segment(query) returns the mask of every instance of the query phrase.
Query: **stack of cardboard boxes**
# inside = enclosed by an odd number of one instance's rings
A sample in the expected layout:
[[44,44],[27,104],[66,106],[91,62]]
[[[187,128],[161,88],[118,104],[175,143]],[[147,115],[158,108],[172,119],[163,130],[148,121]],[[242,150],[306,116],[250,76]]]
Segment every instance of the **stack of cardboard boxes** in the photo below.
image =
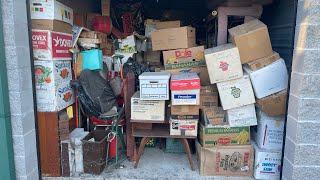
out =
[[74,94],[70,85],[72,78],[71,64],[72,56],[69,50],[72,46],[72,36],[73,10],[70,8],[57,1],[42,1],[34,0],[30,2],[30,7],[32,27],[32,40],[35,70],[36,89],[37,99],[37,107],[39,112],[56,112],[61,110],[74,103]]
[[39,141],[41,154],[40,158],[41,162],[41,171],[44,176],[61,176],[61,168],[65,162],[61,161],[60,142],[69,138],[69,122],[73,115],[70,109],[71,113],[67,113],[66,108],[74,103],[75,96],[70,84],[73,77],[72,72],[72,56],[69,51],[72,47],[72,36],[73,14],[73,10],[61,3],[55,0],[50,1],[40,0],[31,0],[30,5],[32,32],[32,41],[34,65],[34,69],[36,93],[38,118]]

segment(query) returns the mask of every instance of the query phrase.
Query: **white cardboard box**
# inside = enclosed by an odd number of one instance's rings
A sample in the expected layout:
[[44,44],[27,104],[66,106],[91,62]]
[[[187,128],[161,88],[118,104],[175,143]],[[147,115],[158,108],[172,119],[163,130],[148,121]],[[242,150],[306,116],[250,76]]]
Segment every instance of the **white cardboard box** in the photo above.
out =
[[46,87],[54,86],[58,86],[59,84],[68,83],[72,80],[72,78],[71,61],[62,61],[56,60],[58,61],[34,61],[34,70],[36,86],[48,86]]
[[197,136],[198,124],[198,120],[180,120],[170,119],[170,135],[185,136]]
[[282,168],[281,165],[282,155],[282,151],[273,151],[260,149],[254,142],[254,147],[255,154],[254,169],[254,175],[255,179],[262,179],[275,180],[279,180],[280,178],[280,173]]
[[241,78],[224,82],[217,83],[217,87],[218,89],[221,102],[223,109],[226,110],[243,106],[255,103],[255,99],[254,95],[249,76],[245,75]]
[[33,29],[32,32],[32,39],[33,51],[34,59],[37,60],[70,60],[72,59],[72,55],[69,51],[72,47],[72,35],[70,34],[63,33],[46,30],[37,30]]
[[135,120],[156,121],[164,121],[165,119],[165,101],[163,100],[141,100],[140,97],[140,92],[137,92],[132,96],[131,101],[131,119]]
[[255,105],[253,104],[249,104],[251,105],[247,105],[236,108],[231,109],[227,110],[227,119],[230,126],[231,127],[238,127],[249,126],[253,126],[257,125],[257,120],[256,116]]
[[73,90],[68,82],[64,84],[61,84],[57,86],[52,86],[48,87],[44,86],[37,86],[36,88],[37,108],[39,112],[54,112],[59,111],[73,104],[75,99],[75,96]]
[[284,116],[272,117],[268,116],[263,112],[261,110],[257,109],[257,115],[258,123],[257,128],[255,133],[253,130],[253,138],[256,142],[259,148],[263,149],[272,150],[280,150],[281,152],[283,145],[284,124],[285,117]]
[[55,0],[30,0],[30,5],[31,19],[50,20],[59,20],[67,23],[71,25],[73,25],[73,10],[65,5]]
[[285,63],[283,59],[280,59],[265,67],[255,71],[251,71],[248,67],[244,67],[244,69],[250,76],[250,77],[255,94],[255,96],[259,99],[263,98],[270,95],[281,91],[287,89],[288,83],[288,74],[287,69]]
[[238,48],[231,44],[225,44],[227,45],[223,45],[205,50],[205,58],[209,74],[211,84],[230,80],[240,78],[243,76],[242,66],[241,63]]
[[169,100],[169,85],[170,73],[166,72],[144,72],[139,76],[140,90],[140,99],[143,100]]

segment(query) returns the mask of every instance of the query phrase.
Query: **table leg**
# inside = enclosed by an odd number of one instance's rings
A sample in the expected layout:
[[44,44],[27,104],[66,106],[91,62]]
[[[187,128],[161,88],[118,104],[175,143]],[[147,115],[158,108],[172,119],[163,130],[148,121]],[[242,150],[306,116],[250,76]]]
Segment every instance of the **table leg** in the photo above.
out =
[[184,138],[180,139],[180,140],[183,145],[185,150],[188,157],[189,163],[192,171],[196,170],[195,169],[193,163],[191,152],[189,144],[187,139],[185,138]]
[[144,150],[144,148],[146,144],[149,140],[151,138],[147,137],[143,137],[140,143],[137,157],[136,161],[134,165],[134,168],[137,168],[140,158]]

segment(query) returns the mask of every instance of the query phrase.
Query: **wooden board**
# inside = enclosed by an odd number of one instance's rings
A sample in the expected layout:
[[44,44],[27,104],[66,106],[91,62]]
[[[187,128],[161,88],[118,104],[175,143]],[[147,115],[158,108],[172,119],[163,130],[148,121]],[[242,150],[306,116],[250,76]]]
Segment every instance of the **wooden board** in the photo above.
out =
[[58,113],[54,112],[38,112],[38,129],[39,137],[40,157],[41,167],[42,176],[50,176],[54,177],[61,176],[60,147],[59,141],[58,124]]

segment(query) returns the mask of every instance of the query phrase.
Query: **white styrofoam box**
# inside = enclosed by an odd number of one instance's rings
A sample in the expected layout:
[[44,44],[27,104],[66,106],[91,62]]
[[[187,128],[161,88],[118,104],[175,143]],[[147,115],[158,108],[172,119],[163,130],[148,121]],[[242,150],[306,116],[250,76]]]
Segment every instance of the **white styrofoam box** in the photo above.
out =
[[238,48],[231,44],[225,44],[227,45],[223,45],[208,49],[205,50],[205,58],[208,70],[208,72],[211,84],[230,80],[240,78],[243,76],[243,72],[239,53]]
[[141,93],[137,92],[132,96],[131,101],[131,119],[136,120],[155,121],[164,121],[165,119],[165,101],[163,100],[141,100],[140,98],[140,94]]
[[[83,128],[76,128],[69,134],[71,144],[73,148],[73,152],[72,154],[74,161],[74,166],[69,166],[72,167],[73,172],[78,173],[83,173],[84,170],[83,165],[83,158],[82,143],[82,139],[90,133],[86,131],[85,132]],[[70,158],[70,155],[69,156]]]
[[30,0],[30,5],[31,19],[48,20],[57,20],[65,22],[71,25],[73,25],[73,10],[69,7],[61,3],[56,0]]
[[249,126],[253,126],[257,125],[257,120],[256,116],[255,105],[253,104],[249,104],[251,105],[247,105],[231,109],[227,110],[227,119],[230,126],[231,127],[238,127]]
[[170,135],[185,136],[197,136],[198,124],[198,120],[182,120],[170,119]]
[[140,99],[143,100],[169,100],[169,85],[170,73],[166,72],[144,72],[139,76],[140,92]]
[[264,150],[260,148],[253,142],[255,154],[254,169],[254,175],[255,179],[262,179],[275,180],[279,180],[280,178],[280,173],[282,168],[281,165],[282,155],[282,151]]
[[72,47],[72,36],[73,35],[64,33],[51,31],[47,30],[39,30],[33,29],[32,32],[32,37],[33,55],[35,60],[70,60],[72,59],[72,55],[69,51]]
[[37,86],[36,88],[37,108],[39,112],[54,112],[59,111],[73,104],[75,100],[75,96],[73,90],[68,82],[64,84],[60,84],[57,86],[52,86],[48,87],[42,86]]
[[218,89],[221,102],[223,109],[226,110],[243,106],[255,103],[255,99],[252,87],[249,76],[245,75],[241,78],[224,82],[217,83],[217,87]]
[[244,71],[248,73],[250,77],[255,94],[255,96],[259,99],[263,98],[270,95],[281,91],[287,89],[288,83],[288,74],[287,69],[285,63],[283,59],[279,59],[271,64],[258,70],[254,71],[250,70],[250,68],[246,67],[244,67]]
[[172,105],[200,105],[200,89],[194,89],[192,90],[187,90],[171,91],[171,101]]
[[283,145],[284,125],[285,116],[276,116],[274,117],[268,116],[263,112],[259,109],[257,107],[257,115],[258,123],[254,138],[258,145],[260,149],[276,150],[280,150],[281,152]]
[[36,86],[47,86],[45,87],[56,86],[60,84],[67,83],[68,83],[72,80],[72,76],[71,61],[62,61],[56,60],[58,61],[34,61],[34,68],[35,80]]

